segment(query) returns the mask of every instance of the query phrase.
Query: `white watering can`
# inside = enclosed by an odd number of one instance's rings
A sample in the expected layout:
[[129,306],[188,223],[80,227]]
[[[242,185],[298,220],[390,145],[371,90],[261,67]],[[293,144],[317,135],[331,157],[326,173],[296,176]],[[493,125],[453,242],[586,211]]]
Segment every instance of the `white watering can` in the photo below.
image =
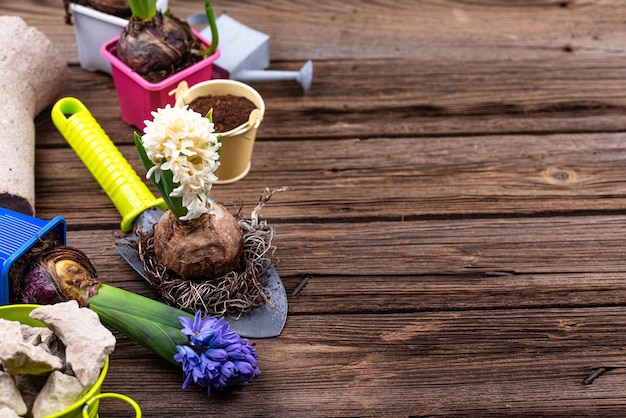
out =
[[[307,61],[299,71],[288,71],[266,70],[269,65],[270,54],[269,49],[270,36],[244,25],[226,14],[223,14],[216,19],[219,47],[221,55],[214,63],[213,78],[227,78],[244,82],[263,81],[278,81],[293,80],[298,82],[305,92],[310,88],[312,80],[313,65],[311,60]],[[208,24],[207,15],[202,13],[197,13],[187,17],[187,22],[191,25]],[[208,40],[212,40],[211,28],[208,26],[199,32]]]

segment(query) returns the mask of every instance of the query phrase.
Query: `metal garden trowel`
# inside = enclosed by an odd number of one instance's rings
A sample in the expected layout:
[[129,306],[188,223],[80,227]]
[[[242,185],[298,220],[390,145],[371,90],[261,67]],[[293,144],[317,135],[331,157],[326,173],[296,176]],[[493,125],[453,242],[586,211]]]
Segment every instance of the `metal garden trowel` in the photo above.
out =
[[[139,256],[136,243],[139,237],[137,231],[150,231],[167,208],[162,198],[156,198],[100,126],[85,106],[77,98],[65,97],[56,102],[52,109],[52,121],[83,162],[114,204],[122,217],[121,228],[128,235],[116,241],[116,248],[122,257],[145,279],[150,282]],[[265,304],[238,318],[226,317],[232,330],[247,338],[265,338],[279,336],[285,324],[288,310],[286,292],[283,284],[273,265],[269,267],[264,277],[258,278],[273,292],[271,305]]]

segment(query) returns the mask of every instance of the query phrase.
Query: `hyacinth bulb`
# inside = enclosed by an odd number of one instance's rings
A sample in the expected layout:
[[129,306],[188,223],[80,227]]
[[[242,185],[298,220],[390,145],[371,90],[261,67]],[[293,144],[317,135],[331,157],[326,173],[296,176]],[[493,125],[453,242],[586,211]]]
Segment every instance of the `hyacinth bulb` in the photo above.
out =
[[204,280],[221,276],[229,272],[240,268],[241,260],[240,256],[242,248],[242,233],[237,220],[228,210],[221,205],[213,202],[211,206],[213,212],[202,215],[199,219],[186,222],[179,222],[172,214],[170,210],[166,211],[154,228],[154,248],[157,261],[180,277],[186,280]]
[[27,272],[20,286],[19,298],[23,303],[52,304],[76,299],[80,306],[88,306],[88,299],[95,294],[100,284],[95,269],[86,255],[81,251],[71,247],[61,246],[50,251],[35,262]]
[[189,65],[190,58],[194,55],[194,50],[199,50],[199,43],[194,36],[188,23],[173,16],[157,12],[154,18],[143,20],[133,16],[121,35],[116,47],[117,57],[134,71],[145,77],[151,77],[148,81],[157,82]]

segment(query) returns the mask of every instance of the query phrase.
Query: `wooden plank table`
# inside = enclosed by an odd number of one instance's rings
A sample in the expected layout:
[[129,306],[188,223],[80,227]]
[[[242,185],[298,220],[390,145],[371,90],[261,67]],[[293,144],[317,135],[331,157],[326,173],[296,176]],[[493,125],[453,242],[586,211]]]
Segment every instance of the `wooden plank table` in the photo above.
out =
[[[626,1],[537,0],[532,2],[435,0],[311,2],[214,0],[217,15],[224,13],[271,36],[271,69],[296,70],[308,59],[314,60],[313,87],[304,95],[293,82],[251,83],[264,97],[267,109],[254,150],[252,170],[242,181],[213,188],[214,199],[250,210],[266,187],[289,186],[289,191],[276,195],[261,214],[275,229],[279,271],[289,294],[289,318],[279,338],[254,340],[263,374],[251,384],[209,397],[199,388],[180,389],[182,373],[120,334],[103,390],[123,393],[137,400],[146,416],[482,416],[486,415],[623,416],[626,412],[626,16]],[[64,216],[68,224],[68,242],[90,255],[103,280],[143,295],[157,296],[110,247],[119,229],[118,212],[52,124],[47,110],[36,117],[36,205],[38,217]],[[0,2],[0,14],[17,15],[46,34],[66,57],[72,76],[63,94],[81,99],[138,172],[141,167],[132,143],[133,129],[122,122],[111,76],[80,69],[73,29],[64,23],[61,0],[25,0]],[[179,18],[203,10],[201,1],[170,0],[170,8]],[[100,406],[101,417],[128,416],[127,406],[108,400]],[[603,367],[606,372],[584,383],[584,379]]]

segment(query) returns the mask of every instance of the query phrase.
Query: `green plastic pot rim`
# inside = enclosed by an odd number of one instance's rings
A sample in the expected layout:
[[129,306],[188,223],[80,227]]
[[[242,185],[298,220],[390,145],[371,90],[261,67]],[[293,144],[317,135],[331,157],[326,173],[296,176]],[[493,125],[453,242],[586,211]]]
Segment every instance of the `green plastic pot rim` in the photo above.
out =
[[97,380],[89,390],[87,393],[74,403],[64,409],[53,414],[48,416],[47,418],[62,418],[66,416],[73,411],[76,411],[89,401],[90,398],[93,398],[100,389],[105,378],[108,370],[109,364],[109,357],[107,356],[105,363],[101,370],[100,374]]

